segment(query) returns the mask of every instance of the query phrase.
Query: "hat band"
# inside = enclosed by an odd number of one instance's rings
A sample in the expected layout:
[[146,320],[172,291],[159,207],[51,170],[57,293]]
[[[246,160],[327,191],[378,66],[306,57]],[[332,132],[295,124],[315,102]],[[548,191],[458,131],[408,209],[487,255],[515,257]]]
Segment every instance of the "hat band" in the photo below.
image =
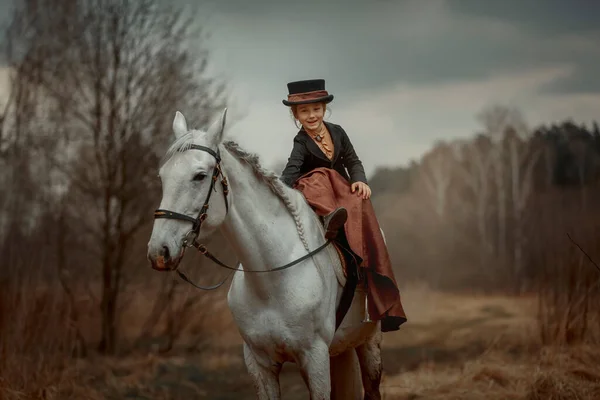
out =
[[318,90],[320,91],[315,91],[300,93],[298,94],[288,95],[288,101],[293,102],[301,101],[310,100],[316,99],[328,96],[329,95],[327,91],[325,90]]

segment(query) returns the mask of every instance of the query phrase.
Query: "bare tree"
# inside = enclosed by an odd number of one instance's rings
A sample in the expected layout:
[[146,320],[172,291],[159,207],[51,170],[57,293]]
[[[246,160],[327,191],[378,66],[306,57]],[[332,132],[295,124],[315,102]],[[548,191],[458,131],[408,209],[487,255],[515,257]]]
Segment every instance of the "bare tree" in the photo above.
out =
[[[44,203],[48,201],[48,189],[50,185],[50,172],[47,167],[48,158],[54,149],[52,139],[47,136],[48,132],[40,121],[46,111],[36,84],[25,78],[23,72],[29,67],[25,65],[12,64],[7,56],[9,62],[8,73],[8,92],[0,114],[0,167],[3,171],[0,181],[3,189],[0,193],[0,238],[9,228],[26,231],[32,229],[36,218],[43,213]],[[3,44],[5,51],[10,40],[6,38]]]
[[494,183],[495,183],[498,231],[497,236],[497,253],[503,260],[507,253],[507,210],[508,190],[506,178],[506,150],[505,135],[507,127],[514,121],[510,120],[515,116],[515,112],[505,107],[498,106],[494,106],[485,109],[477,116],[484,126],[484,134],[489,137],[493,145],[491,154],[493,162]]
[[534,186],[533,176],[534,169],[543,150],[535,146],[531,140],[529,130],[525,124],[522,124],[515,124],[514,131],[509,134],[509,150],[511,171],[510,176],[512,200],[513,222],[512,248],[513,250],[513,272],[515,279],[521,281],[519,286],[522,288],[523,251],[525,246],[526,236],[524,233],[524,227],[526,223],[526,213],[530,198],[533,193],[533,184]]
[[432,200],[434,212],[440,221],[445,218],[448,205],[449,190],[452,180],[452,176],[455,162],[454,158],[455,152],[452,148],[452,145],[448,145],[444,143],[438,143],[427,157],[422,160],[420,170],[423,175],[424,181],[429,194],[429,198]]
[[492,189],[490,179],[490,175],[492,168],[492,160],[489,155],[490,149],[489,141],[484,137],[480,137],[462,144],[457,143],[453,148],[458,164],[459,175],[474,202],[470,204],[467,199],[461,197],[459,201],[461,205],[462,213],[468,215],[474,210],[475,221],[477,228],[477,235],[481,244],[480,257],[481,266],[483,268],[489,255],[493,252],[493,246],[491,238],[488,219],[490,214],[490,197],[492,193]]
[[[64,151],[57,154],[55,164],[65,176],[71,200],[70,218],[80,222],[87,234],[88,250],[98,252],[102,283],[102,338],[99,349],[112,354],[117,346],[117,315],[119,295],[124,286],[126,257],[135,233],[148,221],[158,188],[156,179],[157,153],[171,136],[170,124],[175,110],[183,110],[201,125],[206,125],[216,110],[224,106],[223,94],[224,86],[205,75],[209,54],[203,47],[204,33],[194,20],[194,14],[161,5],[156,0],[41,0],[36,2],[25,2],[17,12],[13,32],[27,31],[18,45],[20,63],[27,66],[22,74],[43,93],[48,102],[63,114]],[[190,52],[192,38],[197,53]]]
[[[532,191],[533,181],[533,169],[541,153],[532,144],[532,134],[520,110],[503,106],[495,106],[485,110],[480,116],[486,128],[486,134],[491,138],[493,145],[494,175],[497,193],[497,220],[499,229],[498,236],[498,254],[507,262],[512,262],[512,272],[516,284],[522,278],[523,258],[523,252],[525,237],[523,230],[526,207]],[[509,250],[508,241],[509,237],[511,241],[512,257],[509,257]],[[509,212],[511,212],[512,225],[509,225]]]

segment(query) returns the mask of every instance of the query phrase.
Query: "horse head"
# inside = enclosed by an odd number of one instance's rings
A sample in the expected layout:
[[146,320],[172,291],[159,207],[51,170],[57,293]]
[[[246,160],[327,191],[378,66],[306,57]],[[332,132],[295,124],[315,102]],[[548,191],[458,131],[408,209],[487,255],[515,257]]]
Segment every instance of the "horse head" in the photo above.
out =
[[[152,233],[148,245],[147,256],[153,268],[162,271],[176,270],[187,247],[194,245],[210,236],[225,220],[228,211],[227,182],[222,170],[219,147],[223,138],[227,108],[220,116],[207,131],[188,129],[185,117],[178,110],[173,121],[174,142],[167,151],[159,170],[159,176],[162,186],[162,197],[159,207],[156,211]],[[217,183],[221,179],[221,186]]]

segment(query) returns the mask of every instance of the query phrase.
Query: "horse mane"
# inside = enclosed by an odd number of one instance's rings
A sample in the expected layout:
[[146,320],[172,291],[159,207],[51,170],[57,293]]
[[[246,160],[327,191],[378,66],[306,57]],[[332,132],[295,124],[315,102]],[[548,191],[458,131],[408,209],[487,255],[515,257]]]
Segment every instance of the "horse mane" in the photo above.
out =
[[[241,148],[239,144],[231,140],[222,142],[223,147],[236,158],[250,166],[255,175],[281,200],[294,219],[300,238],[308,252],[309,247],[306,238],[304,226],[301,219],[299,210],[291,196],[291,190],[280,180],[279,175],[261,166],[258,154],[247,152]],[[189,149],[196,135],[203,131],[191,130],[177,139],[171,144],[160,162],[160,167],[176,153],[184,151]]]
[[254,153],[250,153],[242,149],[237,142],[231,140],[223,142],[223,146],[235,157],[249,165],[256,176],[268,186],[271,191],[286,203],[291,202],[291,199],[289,195],[287,186],[279,179],[279,176],[272,171],[265,168],[260,164],[260,160],[258,155]]
[[309,247],[306,240],[304,227],[300,217],[300,213],[293,200],[290,195],[290,191],[286,185],[281,181],[279,175],[265,168],[260,163],[259,155],[243,150],[236,142],[230,140],[223,142],[223,147],[235,157],[250,166],[255,175],[279,198],[280,198],[294,219],[300,237],[307,251],[309,251]]

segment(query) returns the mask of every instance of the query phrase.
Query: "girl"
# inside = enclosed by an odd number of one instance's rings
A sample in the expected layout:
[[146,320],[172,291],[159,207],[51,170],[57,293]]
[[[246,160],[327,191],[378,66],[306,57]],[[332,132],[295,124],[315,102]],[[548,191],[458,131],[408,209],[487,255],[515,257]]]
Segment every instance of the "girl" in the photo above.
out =
[[328,239],[336,240],[340,233],[344,234],[346,241],[359,260],[360,267],[364,268],[362,275],[367,279],[369,313],[373,320],[381,320],[382,332],[397,330],[406,319],[385,243],[370,200],[371,190],[368,185],[363,165],[358,157],[348,136],[341,126],[323,120],[327,105],[335,98],[325,90],[325,83],[323,79],[292,82],[288,83],[288,98],[282,103],[289,107],[300,129],[293,141],[293,147],[286,166],[281,175],[281,180],[287,185],[300,191],[317,214],[322,217]]

